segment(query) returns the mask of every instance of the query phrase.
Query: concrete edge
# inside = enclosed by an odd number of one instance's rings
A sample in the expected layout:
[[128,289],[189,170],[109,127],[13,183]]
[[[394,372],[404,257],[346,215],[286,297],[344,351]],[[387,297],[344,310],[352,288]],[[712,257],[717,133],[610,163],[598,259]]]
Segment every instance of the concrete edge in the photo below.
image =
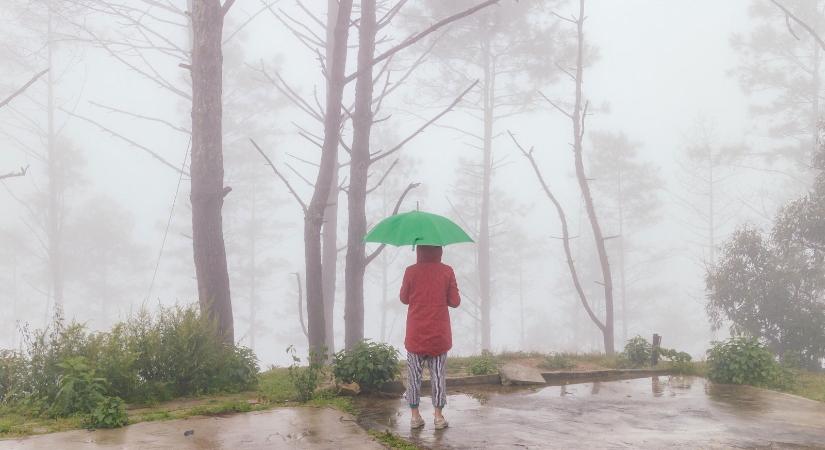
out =
[[630,378],[663,375],[671,375],[675,373],[672,369],[661,368],[663,369],[610,369],[583,371],[564,371],[542,372],[542,375],[546,382],[550,382],[579,381],[585,379],[622,378]]
[[[590,380],[621,379],[665,375],[671,375],[675,373],[672,369],[661,368],[663,369],[608,369],[584,371],[566,371],[540,372],[546,384],[562,384],[576,382],[584,382]],[[502,385],[502,376],[498,373],[494,374],[456,377],[447,377],[447,388],[477,385]],[[395,380],[386,383],[379,388],[378,394],[401,395],[407,390],[403,380]],[[430,379],[424,379],[421,388],[430,389]],[[537,386],[542,384],[531,384]]]

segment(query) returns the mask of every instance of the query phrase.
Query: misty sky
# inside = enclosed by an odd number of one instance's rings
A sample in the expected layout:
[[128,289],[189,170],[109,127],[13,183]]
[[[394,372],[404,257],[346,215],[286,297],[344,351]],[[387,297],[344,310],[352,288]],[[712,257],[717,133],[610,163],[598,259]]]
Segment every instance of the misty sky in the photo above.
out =
[[[666,343],[700,353],[710,336],[701,299],[702,272],[688,249],[691,238],[680,224],[682,216],[667,194],[682,188],[675,181],[676,162],[689,139],[693,123],[700,118],[711,121],[719,143],[760,145],[760,132],[749,119],[747,98],[740,88],[734,71],[738,58],[729,43],[732,34],[748,30],[748,0],[590,0],[587,7],[586,40],[598,48],[599,59],[585,72],[585,92],[597,111],[586,120],[589,130],[623,132],[641,144],[641,159],[655,163],[665,181],[663,220],[640,239],[667,255],[651,275],[667,280],[669,298],[652,306],[632,333],[664,333]],[[147,248],[137,279],[143,287],[128,303],[117,306],[121,315],[140,305],[149,284],[179,175],[140,151],[80,120],[59,112],[58,124],[85,157],[83,197],[102,192],[131,213],[134,237]],[[182,162],[189,138],[168,128],[102,111],[89,102],[98,102],[165,118],[188,128],[189,114],[186,103],[140,78],[100,50],[67,43],[58,54],[60,107],[103,121],[156,151],[176,165]],[[594,350],[599,343],[588,340],[578,348],[552,340],[553,327],[565,326],[558,314],[563,303],[570,311],[578,306],[562,284],[566,276],[559,242],[548,238],[558,233],[558,221],[526,163],[504,135],[494,140],[494,153],[508,162],[496,175],[494,184],[526,209],[521,221],[540,252],[528,262],[525,296],[530,313],[528,329],[550,328],[534,335],[528,347],[540,350]],[[271,251],[284,261],[272,267],[272,284],[265,297],[270,328],[276,330],[258,350],[263,362],[285,362],[283,349],[292,342],[306,345],[295,320],[295,293],[291,273],[302,269],[302,218],[300,209],[261,162],[260,173],[271,178],[268,186],[280,200],[277,215],[282,226]],[[305,94],[322,85],[316,60],[270,15],[262,12],[236,38],[245,55],[226,58],[225,64],[233,64],[232,74],[243,73],[265,86],[262,76],[254,71],[263,63],[272,71],[277,70]],[[410,174],[396,173],[400,186],[415,180],[424,186],[411,194],[405,206],[451,215],[447,199],[460,158],[478,158],[478,152],[468,147],[463,137],[446,127],[432,127],[402,150],[403,158],[418,162]],[[569,121],[544,104],[537,111],[504,120],[498,128],[512,130],[525,145],[535,145],[548,177],[573,216],[573,227],[578,227],[580,206],[573,170]],[[287,161],[286,152],[317,160],[317,152],[297,136],[292,121],[308,123],[273,90],[259,111],[242,111],[274,125],[265,133],[254,130],[277,162]],[[9,137],[13,124],[0,139],[0,173],[30,163],[32,174],[0,186],[0,227],[26,229],[21,219],[25,212],[6,190],[22,195],[42,183],[40,163],[17,150]],[[405,100],[417,97],[414,79],[389,105],[394,120],[389,141],[397,140],[445,105],[457,92],[447,92],[422,111],[408,111]],[[520,346],[515,292],[494,299],[493,343],[497,349],[514,349]],[[193,301],[167,285],[180,273],[165,271],[172,263],[165,255],[149,304]],[[375,271],[367,277],[367,336],[377,337],[375,303],[380,294]],[[737,189],[766,188],[781,182],[755,173],[740,173]],[[20,67],[4,69],[3,93],[27,80],[32,71]],[[237,2],[231,13],[236,24],[260,10],[259,1],[247,0]],[[689,317],[691,335],[671,336],[662,328],[675,316]],[[412,252],[391,249],[397,260],[389,290],[396,296],[398,271],[412,261]],[[0,111],[1,120],[27,109],[40,90],[28,93],[9,110]],[[442,123],[455,127],[480,127],[459,110],[448,115]],[[396,313],[391,342],[399,347],[403,338],[403,317]],[[185,72],[167,59],[161,67],[171,79],[183,79]],[[572,86],[561,82],[545,89],[559,99],[572,93]],[[186,248],[189,241],[174,230],[165,250]],[[469,263],[460,251],[447,250],[447,261],[456,266]],[[176,225],[185,226],[186,188],[176,208],[185,208],[174,218]],[[42,327],[44,315],[32,312],[20,318]],[[471,341],[457,339],[456,353],[472,353]],[[737,221],[765,220],[743,209]],[[0,5],[0,26],[6,28],[10,19]],[[278,6],[298,14],[292,2],[282,0]],[[226,185],[233,186],[233,172],[228,167]],[[44,302],[42,296],[27,294],[31,302]],[[398,40],[407,33],[399,29],[393,36]],[[299,183],[306,199],[311,191]],[[244,308],[242,301],[235,299],[235,309]],[[249,159],[259,158],[249,147]],[[342,297],[336,313],[343,314]],[[336,331],[342,336],[341,317]],[[237,201],[233,192],[226,202]]]

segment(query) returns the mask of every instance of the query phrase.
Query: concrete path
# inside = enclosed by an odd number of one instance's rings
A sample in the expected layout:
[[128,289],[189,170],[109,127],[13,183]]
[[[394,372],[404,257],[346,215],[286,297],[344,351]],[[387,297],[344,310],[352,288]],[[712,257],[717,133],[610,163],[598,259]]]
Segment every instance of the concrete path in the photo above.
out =
[[362,405],[364,411],[358,418],[362,426],[382,431],[388,429],[423,446],[435,449],[651,448],[825,448],[825,404],[798,397],[745,386],[715,385],[701,378],[661,376],[620,381],[596,382],[534,388],[465,389],[462,394],[449,395],[445,415],[450,422],[449,429],[436,431],[432,424],[429,399],[422,399],[422,413],[428,421],[423,430],[411,432],[409,428],[409,409],[403,400],[372,400]]
[[[382,449],[383,447],[371,439],[363,429],[358,426],[352,416],[330,408],[297,407],[293,408],[281,408],[265,411],[221,417],[196,417],[179,420],[140,423],[120,429],[91,431],[80,430],[43,435],[11,440],[0,440],[0,449],[45,450],[163,449],[175,450],[204,449],[246,450],[251,449],[339,449],[343,448],[362,449]],[[188,430],[195,431],[190,437],[183,434]]]

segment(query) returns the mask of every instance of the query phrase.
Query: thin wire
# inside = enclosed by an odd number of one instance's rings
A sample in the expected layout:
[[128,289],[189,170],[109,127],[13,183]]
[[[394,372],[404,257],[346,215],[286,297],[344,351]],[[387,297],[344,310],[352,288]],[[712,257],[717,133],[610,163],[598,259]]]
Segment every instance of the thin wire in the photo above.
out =
[[173,217],[177,199],[185,170],[186,165],[191,147],[191,136],[186,151],[180,173],[179,178],[171,206],[169,215],[162,241],[151,282],[144,302],[148,302],[150,296],[154,286],[165,246]]

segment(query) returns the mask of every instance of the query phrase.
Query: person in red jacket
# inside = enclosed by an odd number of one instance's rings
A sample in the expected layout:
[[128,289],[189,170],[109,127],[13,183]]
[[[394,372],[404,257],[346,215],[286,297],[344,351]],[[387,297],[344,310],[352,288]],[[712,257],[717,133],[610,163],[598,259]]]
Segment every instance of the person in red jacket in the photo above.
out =
[[448,307],[457,308],[461,303],[455,275],[451,266],[441,263],[442,247],[419,245],[417,249],[417,263],[406,268],[400,292],[400,301],[408,306],[405,343],[407,355],[409,385],[406,393],[406,397],[412,411],[411,428],[423,428],[424,422],[419,412],[419,406],[423,365],[427,365],[430,373],[432,393],[432,402],[435,409],[435,429],[447,428],[448,424],[442,413],[446,403],[446,356],[452,345],[450,317]]

